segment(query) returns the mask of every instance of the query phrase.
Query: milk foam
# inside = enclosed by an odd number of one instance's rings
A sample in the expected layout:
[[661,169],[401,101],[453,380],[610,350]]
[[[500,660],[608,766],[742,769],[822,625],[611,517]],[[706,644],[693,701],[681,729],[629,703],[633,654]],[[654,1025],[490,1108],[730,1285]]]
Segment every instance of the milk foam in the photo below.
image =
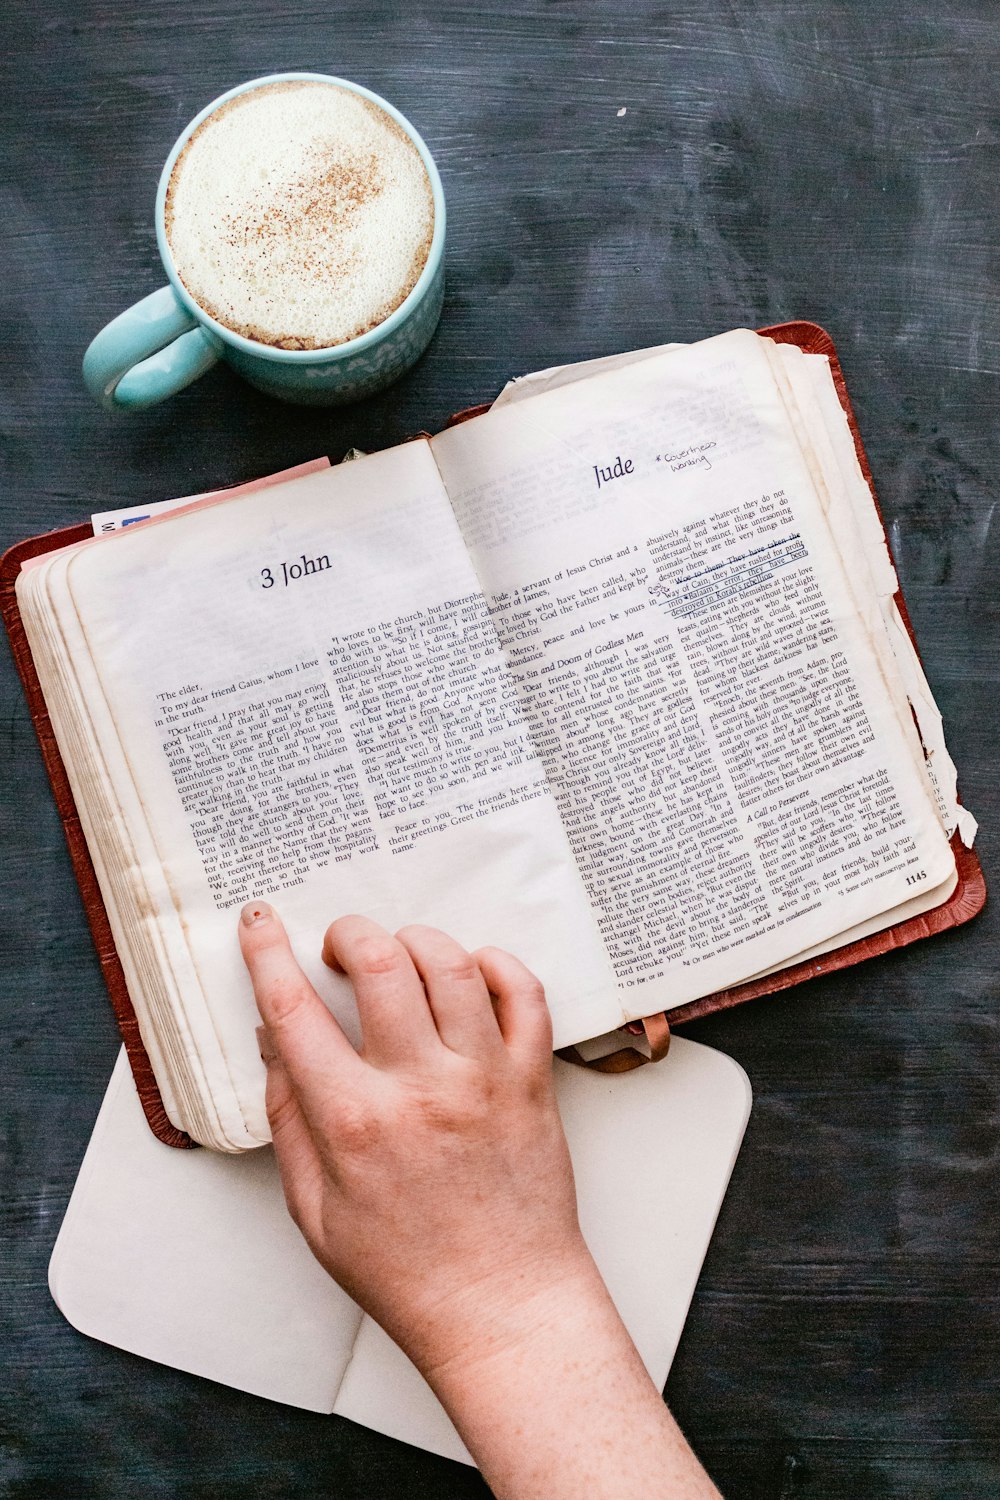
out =
[[288,349],[313,349],[339,344],[380,324],[407,297],[425,265],[433,232],[434,211],[430,180],[416,147],[397,123],[376,104],[336,85],[311,81],[286,81],[249,90],[213,112],[192,136],[174,166],[167,193],[164,224],[178,276],[198,304],[225,326],[253,340]]

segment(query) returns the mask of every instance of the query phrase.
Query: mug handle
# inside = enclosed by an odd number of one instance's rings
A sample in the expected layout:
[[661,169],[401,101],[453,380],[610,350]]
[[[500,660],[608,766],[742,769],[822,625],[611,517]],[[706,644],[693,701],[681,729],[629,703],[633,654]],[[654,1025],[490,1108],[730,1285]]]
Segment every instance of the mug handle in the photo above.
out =
[[136,410],[149,408],[189,385],[215,364],[221,356],[221,342],[183,307],[170,286],[162,287],[127,309],[106,325],[90,344],[83,359],[83,377],[88,390],[106,409],[121,408]]

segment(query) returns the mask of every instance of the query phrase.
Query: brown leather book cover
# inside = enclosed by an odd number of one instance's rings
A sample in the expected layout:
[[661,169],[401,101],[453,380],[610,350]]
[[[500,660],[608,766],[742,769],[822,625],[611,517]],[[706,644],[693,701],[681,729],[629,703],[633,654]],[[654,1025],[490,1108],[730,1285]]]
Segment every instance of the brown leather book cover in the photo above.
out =
[[[31,538],[12,547],[0,560],[0,606],[57,805],[96,948],[147,1120],[156,1137],[174,1147],[192,1147],[192,1139],[169,1122],[139,1031],[107,915],[64,766],[54,737],[17,604],[14,584],[25,560],[92,536],[91,527],[86,523]],[[783,990],[818,975],[841,969],[967,922],[982,909],[987,895],[979,858],[962,844],[957,834],[952,839],[959,880],[951,898],[935,909],[813,959],[666,1011],[671,1025]],[[872,477],[833,342],[825,330],[810,322],[793,322],[759,330],[776,341],[796,344],[804,350],[829,356],[836,389],[848,418],[862,470],[878,507]],[[913,630],[901,593],[895,599],[912,640]],[[451,421],[471,420],[489,408],[474,406]]]

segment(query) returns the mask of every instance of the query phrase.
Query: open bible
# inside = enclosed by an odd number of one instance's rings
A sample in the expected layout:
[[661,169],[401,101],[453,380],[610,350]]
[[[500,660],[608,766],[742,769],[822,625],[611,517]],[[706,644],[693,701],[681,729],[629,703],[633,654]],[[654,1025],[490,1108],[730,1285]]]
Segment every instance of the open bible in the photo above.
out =
[[356,1031],[346,984],[319,963],[319,935],[335,913],[362,910],[391,929],[417,920],[444,928],[470,949],[489,942],[514,950],[544,981],[560,1048],[657,1012],[688,1014],[707,997],[776,987],[774,971],[801,978],[824,955],[890,929],[913,936],[971,915],[983,901],[971,817],[960,805],[938,715],[897,602],[897,581],[828,357],[743,330],[701,342],[528,379],[476,420],[337,468],[187,511],[37,558],[17,579],[17,602],[140,1029],[169,1121],[201,1143],[233,1152],[268,1140],[252,995],[238,960],[234,919],[241,903],[264,895],[276,902],[307,972],[348,1030]]

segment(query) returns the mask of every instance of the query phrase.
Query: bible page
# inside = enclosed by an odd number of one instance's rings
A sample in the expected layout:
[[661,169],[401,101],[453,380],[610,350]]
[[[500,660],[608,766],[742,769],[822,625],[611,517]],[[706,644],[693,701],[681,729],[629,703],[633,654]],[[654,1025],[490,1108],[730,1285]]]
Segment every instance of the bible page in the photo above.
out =
[[[946,746],[942,721],[915,648],[904,626],[896,600],[899,586],[875,502],[860,465],[854,438],[837,394],[827,356],[775,341],[766,348],[813,475],[858,612],[866,623],[873,650],[883,665],[883,676],[918,769],[928,777],[946,834],[958,830],[966,847],[972,847],[977,829],[975,817],[957,799],[957,771]],[[940,886],[920,886],[899,905],[767,968],[766,974],[814,958],[925,913],[949,899],[958,881],[954,868]],[[493,404],[493,409],[546,390],[653,357],[679,346],[665,345],[528,375],[508,384]],[[757,973],[745,977],[754,980],[763,976]]]
[[[877,640],[877,627],[870,631],[877,650],[891,649],[899,680],[890,684],[893,692],[902,692],[919,727],[918,748],[937,800],[946,832],[950,835],[957,828],[966,846],[972,848],[978,826],[973,815],[957,799],[957,771],[945,744],[942,721],[915,648],[907,632],[895,598],[899,588],[877,507],[859,464],[854,438],[836,392],[827,355],[805,352],[796,345],[775,342],[769,356],[777,377],[783,363],[799,404],[811,403],[813,423],[806,434],[808,444],[826,449],[826,479],[834,485],[828,516],[842,562],[861,612],[873,605],[882,618],[884,641]],[[559,367],[510,380],[492,404],[493,410],[539,393],[661,355],[682,345],[663,345]],[[928,909],[918,897],[906,909]],[[858,576],[861,588],[853,587]]]
[[797,371],[806,378],[795,381],[801,402],[808,391],[822,416],[824,428],[840,478],[840,492],[832,498],[853,516],[856,541],[850,552],[838,541],[847,568],[862,571],[866,562],[882,622],[900,677],[903,691],[919,730],[920,758],[931,782],[946,832],[950,835],[957,829],[966,847],[972,848],[978,827],[974,815],[958,801],[956,768],[945,742],[942,719],[914,645],[903,622],[896,599],[899,587],[879,514],[860,466],[853,438],[830,375],[829,363],[823,356],[805,356],[789,346],[778,346],[776,350],[791,373]]
[[359,910],[393,930],[412,921],[443,927],[469,948],[493,943],[517,952],[547,983],[559,1045],[621,1023],[622,1008],[582,883],[499,648],[491,619],[427,445],[420,443],[119,535],[73,554],[65,564],[68,592],[83,628],[101,693],[124,750],[133,798],[146,820],[139,871],[155,917],[136,902],[150,939],[186,950],[177,988],[184,1011],[183,1061],[199,1069],[210,1099],[231,1101],[221,1132],[237,1147],[268,1139],[252,994],[237,953],[236,920],[242,902],[263,895],[275,901],[306,972],[357,1036],[347,985],[318,960],[322,932],[335,916]]
[[948,881],[955,867],[927,780],[915,764],[845,576],[829,526],[760,337],[738,331],[515,402],[434,438],[433,449],[484,590],[631,1016],[722,989]]

